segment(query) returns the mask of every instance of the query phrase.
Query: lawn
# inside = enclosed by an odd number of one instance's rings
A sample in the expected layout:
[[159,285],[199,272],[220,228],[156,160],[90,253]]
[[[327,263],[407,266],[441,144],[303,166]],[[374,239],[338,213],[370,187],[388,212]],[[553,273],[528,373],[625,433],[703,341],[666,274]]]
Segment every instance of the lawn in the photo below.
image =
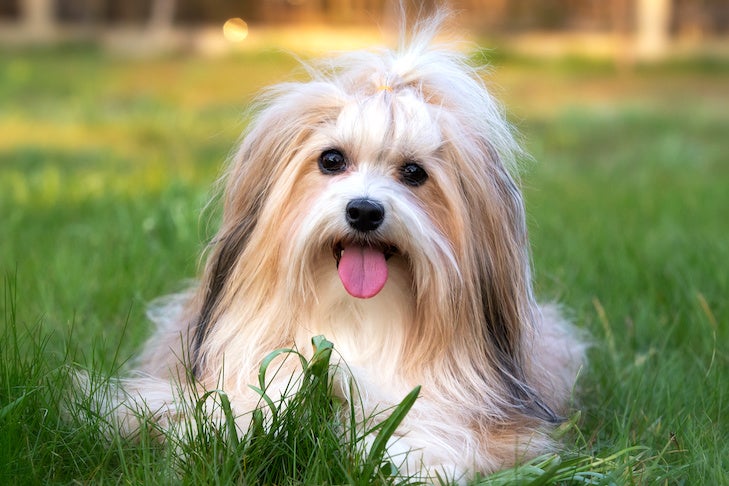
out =
[[[88,47],[0,53],[0,273],[2,277],[0,371],[0,479],[3,483],[202,482],[244,481],[239,460],[223,476],[213,468],[172,467],[171,449],[152,444],[105,440],[91,427],[62,420],[58,405],[69,378],[69,364],[113,374],[132,355],[150,330],[143,316],[146,302],[182,288],[198,271],[200,250],[216,226],[216,210],[204,208],[223,163],[245,124],[245,108],[260,86],[289,78],[297,63],[285,54],[258,52],[213,59],[179,56],[150,59],[117,59]],[[575,426],[566,428],[565,451],[557,458],[544,458],[533,466],[587,462],[586,468],[617,484],[729,484],[729,217],[729,69],[711,64],[669,65],[618,73],[608,64],[527,62],[499,58],[488,81],[505,103],[532,159],[524,162],[523,177],[539,298],[561,302],[575,322],[593,336],[590,365],[581,378]],[[200,456],[213,465],[221,456],[215,448]],[[525,483],[540,475],[533,471],[520,475]],[[546,472],[541,479],[554,483],[559,478]],[[507,481],[503,475],[483,481]]]

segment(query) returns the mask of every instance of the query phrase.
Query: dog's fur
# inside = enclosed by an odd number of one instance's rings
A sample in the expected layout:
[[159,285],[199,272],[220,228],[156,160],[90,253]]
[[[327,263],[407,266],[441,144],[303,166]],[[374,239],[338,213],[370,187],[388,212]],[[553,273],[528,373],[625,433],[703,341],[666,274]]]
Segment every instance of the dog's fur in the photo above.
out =
[[[554,306],[538,306],[533,295],[523,199],[515,181],[515,153],[519,152],[502,112],[462,53],[432,45],[438,21],[427,21],[396,50],[346,53],[310,69],[312,80],[277,85],[266,92],[226,175],[222,224],[210,246],[201,282],[191,293],[174,297],[156,311],[157,330],[145,346],[135,376],[124,380],[124,393],[117,410],[121,432],[132,433],[139,424],[131,412],[140,402],[163,426],[179,419],[176,386],[190,369],[201,386],[225,390],[244,428],[260,397],[250,389],[264,356],[273,350],[290,346],[311,354],[310,337],[325,334],[347,366],[348,373],[334,373],[333,380],[343,382],[351,375],[359,388],[363,415],[397,404],[416,384],[423,387],[419,398],[398,430],[391,452],[410,450],[403,472],[431,471],[457,478],[494,471],[549,450],[554,446],[549,434],[566,410],[585,347]],[[386,285],[369,299],[349,295],[337,267],[342,249],[351,245],[388,256]],[[376,228],[357,228],[346,208],[350,201],[366,199],[382,209]],[[271,386],[283,389],[296,371],[295,360],[286,361]],[[342,155],[342,165],[328,172],[320,167],[323,152],[334,149]],[[408,180],[408,170],[419,167],[427,173],[427,180]],[[346,382],[333,387],[348,399]],[[382,260],[378,260],[377,279],[382,280]]]

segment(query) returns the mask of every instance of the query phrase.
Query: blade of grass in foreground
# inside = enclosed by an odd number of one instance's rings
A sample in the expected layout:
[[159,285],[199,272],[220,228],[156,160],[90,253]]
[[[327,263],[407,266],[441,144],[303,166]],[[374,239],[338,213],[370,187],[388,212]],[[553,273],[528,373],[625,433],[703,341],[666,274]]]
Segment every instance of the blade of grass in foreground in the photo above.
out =
[[[360,423],[356,417],[348,416],[343,405],[332,393],[333,366],[330,357],[335,346],[321,335],[311,339],[315,351],[309,361],[295,349],[281,349],[269,353],[262,363],[259,372],[259,387],[253,387],[261,396],[261,403],[255,411],[245,416],[235,416],[228,398],[222,391],[212,391],[200,396],[190,411],[193,424],[186,428],[189,432],[180,437],[168,436],[169,442],[174,442],[181,453],[178,469],[187,482],[224,482],[267,484],[404,484],[409,478],[400,477],[386,458],[386,444],[416,400],[420,388],[414,390],[386,416],[370,417]],[[280,399],[268,395],[267,375],[276,373],[274,358],[286,359],[292,353],[302,364],[301,376],[289,380],[289,389],[284,391]],[[222,418],[222,423],[217,423],[209,416],[211,400],[218,409],[211,414]],[[369,450],[364,449],[366,435],[377,435]],[[240,421],[248,421],[245,432],[240,432]],[[377,421],[377,426],[367,428],[363,425]]]
[[613,485],[630,484],[634,468],[643,461],[648,459],[649,449],[641,446],[634,446],[615,452],[604,457],[583,455],[553,454],[544,455],[510,469],[504,470],[476,480],[471,485],[476,486],[499,486],[514,485],[535,486],[572,484],[599,485]]

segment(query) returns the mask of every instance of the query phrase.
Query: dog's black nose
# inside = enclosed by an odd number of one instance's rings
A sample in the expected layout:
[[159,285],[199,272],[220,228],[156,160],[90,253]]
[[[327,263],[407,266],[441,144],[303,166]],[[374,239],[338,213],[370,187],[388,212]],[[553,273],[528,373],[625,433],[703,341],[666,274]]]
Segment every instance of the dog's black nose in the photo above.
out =
[[378,228],[384,220],[385,210],[384,206],[380,203],[370,199],[363,198],[351,200],[347,205],[346,210],[346,218],[351,227],[359,231],[365,232],[372,231]]

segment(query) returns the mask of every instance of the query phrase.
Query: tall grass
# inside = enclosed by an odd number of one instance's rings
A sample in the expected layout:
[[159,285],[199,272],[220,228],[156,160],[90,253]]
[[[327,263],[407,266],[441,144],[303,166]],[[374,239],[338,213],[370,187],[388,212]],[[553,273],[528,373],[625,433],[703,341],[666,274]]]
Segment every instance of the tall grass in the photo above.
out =
[[[131,482],[160,483],[267,482],[281,484],[399,482],[385,456],[364,455],[363,424],[355,428],[329,396],[317,361],[302,364],[313,383],[272,421],[263,414],[249,434],[230,441],[231,431],[211,426],[188,442],[159,444],[148,437],[135,441],[100,436],[103,422],[65,420],[61,412],[74,368],[90,368],[103,379],[118,372],[149,332],[143,309],[152,298],[180,289],[197,273],[199,251],[215,226],[215,214],[200,216],[220,167],[245,123],[243,109],[255,89],[290,72],[294,62],[285,57],[254,54],[216,60],[173,58],[150,60],[111,59],[93,50],[0,52],[0,268],[3,278],[0,360],[0,479],[5,483]],[[477,481],[484,484],[645,483],[729,484],[729,404],[729,308],[728,186],[729,81],[725,70],[652,70],[627,76],[601,68],[505,64],[494,69],[535,163],[528,163],[523,176],[539,297],[562,302],[576,323],[591,332],[594,344],[578,390],[573,419],[560,430],[566,450]],[[399,416],[395,409],[379,419]]]

